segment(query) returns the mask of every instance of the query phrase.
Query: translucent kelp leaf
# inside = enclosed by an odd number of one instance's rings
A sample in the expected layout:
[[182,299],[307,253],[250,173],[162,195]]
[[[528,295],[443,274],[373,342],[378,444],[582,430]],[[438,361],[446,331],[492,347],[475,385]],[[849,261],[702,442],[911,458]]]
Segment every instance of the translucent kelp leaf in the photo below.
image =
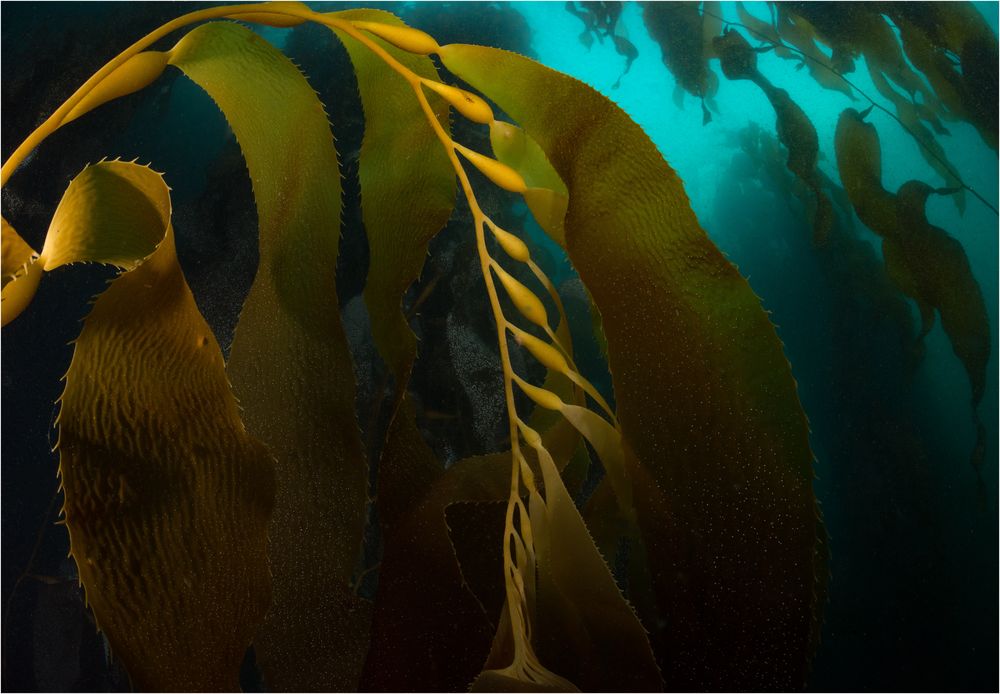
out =
[[232,127],[249,169],[259,220],[260,266],[240,318],[227,367],[249,431],[267,444],[277,460],[278,492],[270,530],[275,599],[255,642],[257,658],[269,687],[276,690],[355,689],[367,640],[368,606],[352,590],[350,582],[360,550],[365,519],[367,472],[355,414],[355,389],[351,358],[341,325],[335,281],[340,225],[340,177],[333,140],[322,105],[300,71],[276,49],[245,27],[227,22],[203,25],[186,35],[172,51],[171,62],[213,97]]
[[71,550],[96,619],[139,690],[236,690],[241,662],[269,604],[271,580],[267,560],[267,527],[276,488],[271,458],[263,445],[246,433],[227,380],[221,350],[197,308],[177,262],[169,219],[169,194],[161,177],[147,168],[117,161],[90,166],[72,182],[61,209],[59,234],[50,233],[45,249],[64,263],[72,262],[70,248],[102,248],[110,254],[104,259],[91,252],[86,260],[119,263],[125,254],[105,241],[90,241],[107,229],[131,228],[136,238],[160,240],[151,256],[132,258],[133,269],[119,276],[97,300],[76,343],[58,418],[60,465]]
[[788,364],[774,330],[749,287],[700,229],[680,182],[642,131],[615,105],[581,83],[514,54],[482,47],[450,45],[440,51],[445,66],[494,101],[539,144],[570,191],[570,204],[565,224],[567,251],[602,314],[623,435],[641,463],[631,475],[660,614],[644,615],[669,689],[802,687],[819,606],[816,592],[819,521],[813,492],[808,432]]
[[[370,50],[341,31],[334,30],[348,52],[356,74],[367,126],[359,157],[359,171],[363,219],[369,244],[370,260],[365,292],[375,343],[395,377],[398,392],[404,389],[416,351],[416,340],[403,315],[400,305],[404,293],[422,271],[429,241],[448,222],[455,200],[455,173],[415,97],[411,85]],[[437,72],[430,58],[407,53],[376,37],[371,39],[409,69],[422,77],[438,80]],[[374,10],[350,10],[330,15],[342,20],[378,22],[385,25],[406,26],[389,12]],[[439,122],[448,131],[448,107],[438,98],[430,98]]]
[[494,120],[490,127],[490,137],[493,150],[497,159],[516,170],[524,179],[528,187],[523,196],[537,222],[547,234],[562,245],[564,241],[563,224],[568,203],[568,193],[564,183],[549,163],[540,147],[518,127],[509,123]]

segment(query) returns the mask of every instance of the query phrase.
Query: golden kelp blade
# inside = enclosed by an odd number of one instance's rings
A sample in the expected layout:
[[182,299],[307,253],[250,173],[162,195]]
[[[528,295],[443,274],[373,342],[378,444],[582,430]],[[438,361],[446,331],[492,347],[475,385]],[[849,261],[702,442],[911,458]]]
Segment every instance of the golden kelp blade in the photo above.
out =
[[5,218],[0,218],[0,224],[2,224],[2,242],[0,242],[0,251],[2,251],[2,267],[0,267],[0,274],[4,286],[23,270],[38,254],[26,243]]
[[42,273],[42,267],[37,261],[38,254],[27,244],[7,221],[4,217],[2,223],[2,269],[0,273],[2,277],[2,290],[0,290],[0,324],[5,326],[20,314],[33,298]]
[[276,458],[278,490],[270,529],[274,600],[254,644],[268,687],[274,690],[354,690],[367,641],[368,605],[355,595],[349,583],[361,548],[367,498],[367,472],[355,414],[355,391],[352,365],[339,314],[335,278],[340,227],[340,176],[332,137],[322,105],[300,71],[282,54],[250,30],[230,22],[203,25],[186,35],[172,51],[171,62],[209,93],[225,115],[244,154],[253,187],[259,222],[260,265],[237,328],[228,368],[249,431],[266,443]]
[[[65,208],[59,238],[78,242],[68,246],[108,247],[103,242],[85,243],[108,228],[132,227],[138,237],[162,239],[154,253],[137,267],[119,276],[95,303],[76,342],[61,401],[58,449],[71,551],[98,624],[138,690],[237,690],[240,664],[266,611],[270,596],[266,529],[275,493],[272,461],[262,445],[246,433],[225,375],[221,350],[197,308],[177,262],[170,225],[168,191],[160,176],[146,168],[118,161],[89,166],[70,186],[97,192],[90,202],[99,213],[77,217]],[[151,218],[128,215],[145,208],[161,212],[155,228],[142,228]],[[45,246],[65,263],[73,261],[56,241]]]
[[779,340],[752,290],[701,231],[679,180],[638,126],[611,102],[579,82],[512,53],[481,47],[449,44],[440,50],[444,65],[497,104],[539,144],[570,191],[565,228],[568,253],[602,314],[622,433],[651,482],[633,486],[660,614],[644,614],[669,689],[709,689],[798,688],[804,686],[818,606],[816,592],[819,521],[814,496],[807,426]]

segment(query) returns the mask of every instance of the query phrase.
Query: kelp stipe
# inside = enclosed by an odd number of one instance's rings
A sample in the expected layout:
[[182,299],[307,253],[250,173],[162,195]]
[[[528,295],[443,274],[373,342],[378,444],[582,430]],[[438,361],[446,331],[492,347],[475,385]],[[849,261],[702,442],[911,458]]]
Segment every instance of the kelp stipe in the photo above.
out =
[[[228,365],[195,306],[174,255],[166,185],[147,169],[114,161],[87,168],[67,191],[39,255],[4,220],[4,322],[26,306],[43,271],[65,262],[106,261],[125,270],[97,301],[76,346],[60,414],[60,459],[74,556],[98,622],[140,689],[233,689],[244,649],[252,643],[271,689],[461,689],[799,688],[804,684],[819,618],[824,557],[805,421],[780,344],[755,295],[699,228],[678,178],[639,128],[618,107],[577,81],[503,50],[438,42],[381,11],[317,13],[298,3],[267,3],[200,10],[162,26],[106,65],[31,135],[3,166],[3,182],[47,135],[112,99],[145,87],[171,64],[205,89],[227,117],[247,160],[260,226],[260,268],[242,312]],[[333,30],[349,50],[369,124],[359,162],[363,207],[373,250],[367,300],[380,352],[397,381],[380,467],[378,503],[386,546],[375,604],[358,597],[351,581],[364,530],[366,464],[354,414],[354,383],[335,296],[340,187],[335,150],[323,107],[296,67],[257,35],[233,23],[205,23],[162,54],[144,50],[154,41],[192,22],[225,17],[283,27],[313,21]],[[471,213],[478,258],[497,332],[511,444],[509,453],[460,461],[446,470],[431,457],[413,423],[405,394],[416,347],[399,307],[403,292],[419,273],[428,240],[448,215],[456,176]],[[469,165],[490,184],[523,198],[543,229],[565,248],[602,316],[618,411],[576,369],[561,299],[521,235],[496,225],[477,203]],[[455,503],[502,501],[503,610],[496,625],[470,590],[450,539],[446,513]],[[607,473],[582,515],[562,475],[587,458],[586,439]],[[448,109],[489,128],[494,157],[455,142],[448,127]],[[484,98],[440,81],[428,53],[501,108],[518,124],[498,122]],[[550,372],[540,387],[514,372],[511,349],[522,349]],[[613,579],[606,556],[627,540],[629,603]],[[412,199],[421,217],[409,236],[384,207]],[[516,410],[517,391],[537,405],[530,417]],[[428,154],[400,161],[401,146]]]

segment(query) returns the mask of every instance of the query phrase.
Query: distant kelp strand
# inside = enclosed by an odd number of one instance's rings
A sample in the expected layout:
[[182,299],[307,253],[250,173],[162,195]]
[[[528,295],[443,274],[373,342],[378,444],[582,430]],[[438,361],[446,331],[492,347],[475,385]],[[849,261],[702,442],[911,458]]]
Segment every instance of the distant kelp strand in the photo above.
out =
[[[1000,215],[995,205],[983,197],[980,193],[965,182],[954,167],[947,159],[942,149],[925,129],[910,118],[904,119],[881,104],[862,90],[844,74],[847,70],[842,67],[845,54],[834,51],[835,62],[831,62],[798,46],[788,44],[773,26],[755,18],[741,8],[741,15],[744,23],[726,21],[721,17],[715,16],[728,27],[737,27],[745,30],[755,38],[766,43],[764,50],[775,50],[780,57],[797,56],[806,64],[816,65],[820,73],[832,75],[867,100],[873,108],[877,108],[895,121],[917,142],[924,157],[943,177],[974,196],[995,214]],[[823,79],[817,81],[829,87]],[[711,10],[706,9],[704,14],[711,14]],[[897,107],[901,102],[895,96]],[[842,55],[839,63],[835,60]],[[997,81],[994,74],[993,85]],[[958,202],[960,209],[963,204]],[[905,103],[902,108],[907,109]],[[911,113],[912,109],[905,112]]]
[[743,37],[733,30],[727,30],[723,35],[713,40],[714,48],[719,57],[723,72],[730,79],[746,79],[752,81],[760,88],[771,103],[777,118],[776,127],[779,138],[788,151],[787,166],[814,193],[816,202],[813,225],[815,243],[824,244],[833,224],[833,211],[831,202],[822,189],[817,168],[819,150],[818,137],[814,126],[799,106],[793,101],[785,90],[776,87],[757,70],[756,54]]
[[887,274],[900,290],[916,302],[922,321],[919,338],[923,338],[932,329],[936,311],[941,317],[942,325],[969,378],[972,391],[972,415],[976,439],[972,454],[972,463],[981,482],[981,466],[984,462],[985,429],[978,415],[978,406],[985,391],[987,362],[992,351],[987,311],[981,288],[972,273],[966,253],[961,244],[943,230],[929,223],[924,210],[926,199],[933,193],[949,194],[949,190],[937,190],[915,179],[904,183],[895,195],[885,190],[882,185],[881,146],[874,126],[864,121],[866,114],[847,108],[839,117],[835,141],[837,163],[841,179],[860,219],[882,238],[883,255]]

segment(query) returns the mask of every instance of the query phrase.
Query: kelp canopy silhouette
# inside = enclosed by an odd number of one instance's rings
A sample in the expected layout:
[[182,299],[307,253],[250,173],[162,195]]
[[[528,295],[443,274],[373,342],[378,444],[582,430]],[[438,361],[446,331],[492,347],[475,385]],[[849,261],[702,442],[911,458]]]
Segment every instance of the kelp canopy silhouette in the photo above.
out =
[[[816,644],[825,575],[825,538],[813,492],[807,425],[781,345],[755,294],[699,227],[680,181],[641,129],[611,102],[579,82],[513,53],[473,45],[444,45],[379,10],[318,13],[299,3],[266,3],[199,10],[167,23],[110,61],[44,122],[3,164],[3,184],[45,137],[111,100],[150,86],[172,65],[207,92],[225,115],[244,154],[258,212],[260,261],[227,362],[193,299],[175,254],[169,190],[161,174],[133,162],[105,161],[87,167],[69,184],[38,253],[3,219],[3,323],[27,309],[44,275],[70,263],[103,262],[123,271],[95,301],[77,340],[60,403],[58,453],[71,551],[98,624],[139,689],[236,689],[243,654],[251,644],[270,689],[629,689],[801,688]],[[456,179],[472,216],[478,259],[498,335],[511,450],[442,466],[421,438],[405,394],[417,347],[399,303],[421,271],[429,241],[453,212]],[[166,51],[147,50],[155,41],[191,24],[217,18],[285,27],[316,21],[343,41],[356,72],[366,124],[358,171],[371,259],[365,294],[375,342],[396,383],[375,495],[384,552],[374,602],[357,595],[355,569],[365,535],[368,466],[357,426],[351,358],[340,321],[335,280],[342,195],[337,155],[323,106],[297,67],[254,32],[231,21],[201,23]],[[522,236],[498,226],[476,202],[483,185],[523,198],[540,226],[563,248],[590,294],[614,381],[615,409],[577,370],[562,301]],[[476,545],[490,530],[448,509],[497,500],[505,505],[501,547]],[[451,139],[450,111],[489,130],[492,158]],[[580,511],[574,501],[576,472],[593,451],[605,477]],[[502,556],[502,596],[477,595],[472,577],[498,553]],[[514,371],[510,351],[521,349],[549,372],[542,385],[530,383]],[[441,81],[431,56],[498,106],[513,122],[498,120],[483,97]],[[518,412],[515,396],[535,403],[534,412]]]
[[[841,114],[835,135],[838,172],[859,219],[882,239],[886,273],[901,292],[916,302],[922,321],[918,341],[930,331],[937,311],[955,352],[965,368],[971,387],[971,414],[976,438],[970,458],[979,480],[986,453],[986,431],[977,410],[985,389],[987,363],[991,350],[990,327],[981,288],[972,273],[964,248],[949,233],[929,223],[922,208],[929,194],[950,195],[961,214],[965,211],[967,191],[996,214],[996,206],[964,181],[934,136],[949,134],[942,122],[964,121],[973,126],[991,149],[997,150],[998,41],[982,15],[970,3],[788,2],[766,4],[771,21],[760,19],[736,2],[738,22],[724,21],[716,3],[670,3],[664,11],[651,2],[642,16],[653,37],[662,45],[666,65],[681,86],[696,95],[702,93],[688,85],[714,83],[715,76],[706,61],[714,56],[727,79],[753,81],[774,107],[778,137],[787,152],[787,168],[815,194],[812,215],[815,245],[825,244],[834,224],[834,211],[818,161],[818,133],[807,115],[785,90],[775,86],[757,68],[757,54],[772,51],[781,58],[795,61],[822,87],[869,100],[870,106],[863,112],[848,108]],[[916,141],[926,162],[942,177],[943,188],[915,180],[904,183],[896,197],[882,189],[881,154],[873,125],[859,126],[874,107],[888,114]],[[892,111],[862,91],[846,76],[854,71],[857,58],[863,58],[874,87],[894,107]],[[674,30],[680,16],[687,30]]]

